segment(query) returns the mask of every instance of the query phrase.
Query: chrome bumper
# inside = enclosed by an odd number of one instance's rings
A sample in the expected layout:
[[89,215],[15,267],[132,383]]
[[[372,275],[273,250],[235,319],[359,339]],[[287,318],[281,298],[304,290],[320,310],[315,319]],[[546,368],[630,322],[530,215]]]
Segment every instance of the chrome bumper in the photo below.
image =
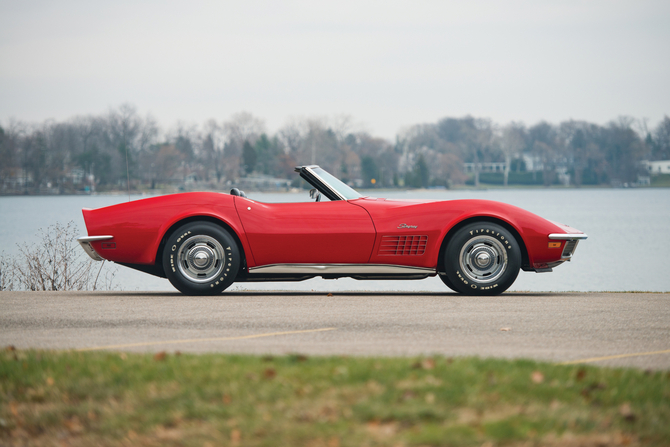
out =
[[581,233],[574,234],[562,233],[552,233],[554,234],[549,234],[548,238],[550,239],[557,240],[579,240],[586,239],[589,237],[585,234]]
[[573,255],[577,247],[579,241],[582,240],[587,239],[588,235],[581,233],[572,234],[566,233],[552,233],[554,234],[549,234],[548,238],[551,240],[563,240],[567,241],[564,247],[561,257],[561,263],[565,261],[569,261]]
[[548,235],[549,240],[562,240],[566,242],[562,252],[560,260],[544,264],[535,264],[531,267],[523,269],[529,271],[534,271],[538,273],[551,272],[556,267],[567,261],[570,261],[577,247],[579,241],[582,240],[587,239],[588,235],[581,233],[553,233]]
[[77,240],[86,253],[95,261],[102,261],[103,259],[95,250],[92,246],[91,242],[107,240],[114,238],[110,234],[105,236],[93,236],[81,237],[77,239]]

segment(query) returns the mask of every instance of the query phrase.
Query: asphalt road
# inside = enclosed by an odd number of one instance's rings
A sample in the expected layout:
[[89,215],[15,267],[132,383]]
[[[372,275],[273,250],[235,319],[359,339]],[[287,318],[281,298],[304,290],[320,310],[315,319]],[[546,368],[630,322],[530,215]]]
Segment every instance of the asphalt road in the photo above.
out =
[[14,345],[18,348],[149,351],[252,353],[301,353],[313,355],[359,355],[406,356],[440,354],[448,356],[474,355],[483,357],[528,358],[557,362],[584,361],[603,366],[621,366],[670,370],[670,293],[512,293],[494,297],[466,297],[453,294],[423,293],[338,293],[333,296],[322,293],[229,293],[214,297],[189,297],[178,294],[117,292],[0,292],[0,346]]

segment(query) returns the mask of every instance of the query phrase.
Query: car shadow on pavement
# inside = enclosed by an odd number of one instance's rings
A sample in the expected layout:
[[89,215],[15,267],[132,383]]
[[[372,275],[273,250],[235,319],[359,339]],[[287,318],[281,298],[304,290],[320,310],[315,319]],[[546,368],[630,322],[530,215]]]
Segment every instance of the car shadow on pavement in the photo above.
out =
[[[224,292],[220,295],[208,296],[193,296],[196,298],[223,298],[228,297],[251,296],[261,297],[264,296],[324,296],[328,297],[345,296],[373,296],[377,297],[388,296],[405,296],[428,297],[432,296],[445,297],[462,297],[472,299],[498,297],[502,299],[506,297],[515,297],[519,296],[528,297],[544,297],[564,295],[567,292],[506,292],[500,295],[488,296],[473,296],[463,295],[452,292],[435,292],[419,291],[415,292],[405,291],[350,291],[340,292],[318,291],[235,291],[233,292]],[[163,297],[188,297],[179,292],[173,291],[103,291],[94,293],[100,296],[108,296]]]

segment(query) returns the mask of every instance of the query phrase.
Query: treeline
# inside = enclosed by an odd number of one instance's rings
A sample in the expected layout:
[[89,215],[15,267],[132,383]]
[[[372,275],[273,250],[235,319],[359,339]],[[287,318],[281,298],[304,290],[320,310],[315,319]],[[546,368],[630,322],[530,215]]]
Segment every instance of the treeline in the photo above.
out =
[[221,189],[249,178],[292,179],[295,165],[318,164],[350,184],[359,187],[447,187],[467,183],[503,183],[594,185],[634,183],[647,174],[640,160],[670,160],[670,119],[666,116],[656,127],[648,129],[644,121],[622,118],[603,126],[581,121],[566,121],[557,125],[541,122],[529,127],[517,122],[501,126],[490,120],[470,117],[445,118],[435,123],[416,125],[398,134],[394,143],[355,129],[350,119],[295,119],[272,134],[267,131],[262,120],[247,113],[240,113],[223,122],[211,120],[200,126],[180,124],[164,132],[150,116],[142,117],[132,105],[124,105],[103,115],[79,117],[63,122],[47,121],[38,125],[12,121],[0,127],[0,194],[69,193],[80,191],[138,190],[169,186],[184,189]]

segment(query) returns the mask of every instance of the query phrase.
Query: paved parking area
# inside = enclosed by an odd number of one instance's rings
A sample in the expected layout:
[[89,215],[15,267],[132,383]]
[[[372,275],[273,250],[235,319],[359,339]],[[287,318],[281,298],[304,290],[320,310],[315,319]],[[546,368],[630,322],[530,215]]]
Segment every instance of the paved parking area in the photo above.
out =
[[313,355],[362,355],[407,356],[438,354],[449,356],[468,355],[534,359],[561,362],[587,360],[593,364],[670,370],[670,293],[508,293],[494,297],[469,297],[445,293],[339,293],[329,297],[326,293],[274,292],[225,293],[215,297],[190,297],[175,293],[99,292],[0,292],[0,344],[20,348],[149,351],[252,353],[303,353]]

